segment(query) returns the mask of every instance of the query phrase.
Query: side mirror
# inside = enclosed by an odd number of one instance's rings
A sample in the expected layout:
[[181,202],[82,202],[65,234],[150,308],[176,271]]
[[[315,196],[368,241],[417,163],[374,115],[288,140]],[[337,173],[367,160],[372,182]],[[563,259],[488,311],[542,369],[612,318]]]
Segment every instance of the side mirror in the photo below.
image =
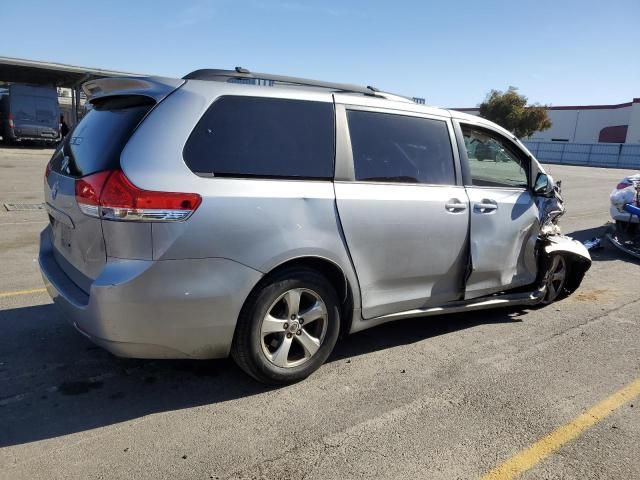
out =
[[553,181],[551,177],[543,173],[539,173],[537,177],[533,189],[534,194],[542,196],[550,196],[553,192]]

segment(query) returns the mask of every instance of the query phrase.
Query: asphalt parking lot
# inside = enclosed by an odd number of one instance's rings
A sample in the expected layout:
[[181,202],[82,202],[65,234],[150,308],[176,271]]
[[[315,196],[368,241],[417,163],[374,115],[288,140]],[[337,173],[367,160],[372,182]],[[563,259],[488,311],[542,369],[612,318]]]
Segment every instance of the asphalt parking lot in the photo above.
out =
[[[44,210],[6,212],[3,203],[36,204],[42,202],[42,178],[51,150],[0,148],[0,479],[32,479],[165,478],[169,479],[278,478],[304,479],[389,478],[508,478],[509,469],[528,479],[640,479],[640,265],[607,245],[593,254],[594,262],[580,289],[571,297],[543,309],[496,311],[401,321],[369,330],[341,341],[327,364],[306,381],[284,388],[266,388],[248,378],[229,360],[204,362],[127,360],[116,358],[93,345],[69,326],[44,292],[36,261],[38,234],[48,221]],[[627,171],[551,165],[548,170],[563,182],[567,213],[561,222],[564,231],[583,241],[601,233],[608,218],[608,193]]]

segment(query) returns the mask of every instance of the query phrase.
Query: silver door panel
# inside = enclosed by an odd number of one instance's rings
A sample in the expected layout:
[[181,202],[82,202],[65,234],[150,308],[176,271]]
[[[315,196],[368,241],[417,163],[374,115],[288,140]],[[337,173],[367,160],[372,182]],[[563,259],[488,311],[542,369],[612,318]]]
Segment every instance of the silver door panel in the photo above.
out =
[[[335,188],[339,214],[348,246],[357,274],[361,289],[363,318],[369,318],[428,305],[437,305],[459,298],[465,264],[468,212],[466,196],[464,187],[446,186],[411,185],[335,182]],[[447,208],[447,203],[458,204],[458,209]]]
[[529,191],[517,189],[484,188],[483,187],[467,187],[471,210],[470,247],[471,252],[472,272],[466,283],[465,299],[473,298],[510,288],[524,285],[534,282],[536,275],[535,246],[539,231],[538,210]]

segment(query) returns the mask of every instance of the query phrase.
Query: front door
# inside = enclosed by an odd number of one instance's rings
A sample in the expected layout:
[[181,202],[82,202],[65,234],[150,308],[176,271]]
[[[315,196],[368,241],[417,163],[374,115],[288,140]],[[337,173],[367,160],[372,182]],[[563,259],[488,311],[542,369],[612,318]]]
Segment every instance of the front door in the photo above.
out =
[[514,143],[499,132],[472,125],[461,124],[465,144],[470,177],[466,188],[470,203],[470,234],[471,272],[466,282],[465,299],[473,298],[533,283],[536,277],[535,245],[539,231],[538,210],[530,189],[530,161],[525,153]]
[[[427,306],[436,305],[459,299],[463,292],[469,208],[464,187],[456,183],[456,169],[451,145],[452,129],[447,118],[417,116],[347,108],[337,108],[337,115],[343,115],[349,123],[344,132],[352,148],[338,149],[338,156],[352,157],[352,179],[336,179],[335,188],[338,213],[360,285],[363,317],[369,318]],[[346,158],[337,158],[337,162],[344,162]]]

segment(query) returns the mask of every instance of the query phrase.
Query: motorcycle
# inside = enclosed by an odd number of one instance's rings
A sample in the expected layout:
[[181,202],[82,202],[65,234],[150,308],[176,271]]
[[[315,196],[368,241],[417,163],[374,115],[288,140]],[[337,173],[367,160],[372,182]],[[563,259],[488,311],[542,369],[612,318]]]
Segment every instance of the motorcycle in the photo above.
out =
[[615,220],[615,226],[612,231],[605,234],[610,243],[620,250],[640,260],[640,176],[636,175],[628,178],[611,193],[610,198],[612,206],[612,215]]

